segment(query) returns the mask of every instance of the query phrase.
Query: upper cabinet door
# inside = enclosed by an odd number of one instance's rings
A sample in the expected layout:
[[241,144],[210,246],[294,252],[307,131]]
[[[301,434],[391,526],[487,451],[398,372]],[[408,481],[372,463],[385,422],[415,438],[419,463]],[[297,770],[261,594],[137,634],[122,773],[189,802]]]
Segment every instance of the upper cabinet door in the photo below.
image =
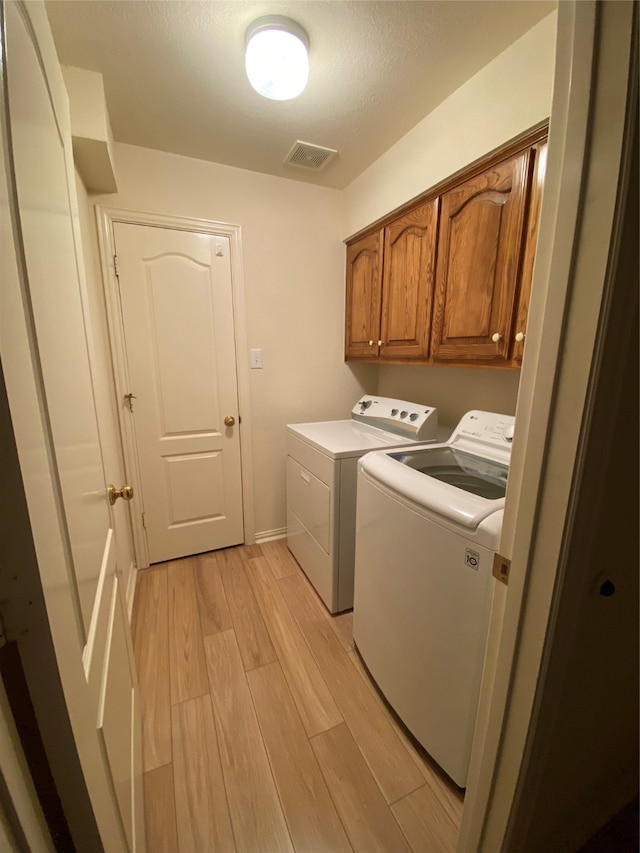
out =
[[377,357],[379,352],[380,318],[382,273],[382,232],[378,231],[348,246],[347,253],[346,288],[346,328],[345,351],[346,357]]
[[383,287],[381,323],[381,347],[380,354],[382,358],[427,358],[435,269],[438,213],[439,200],[437,198],[412,210],[385,228]]
[[510,352],[514,307],[519,276],[528,178],[531,152],[528,151],[497,164],[446,193],[442,199],[431,354],[434,360],[471,361],[490,363],[507,362]]
[[519,366],[522,360],[528,315],[535,256],[536,252],[543,190],[546,168],[548,142],[544,141],[535,146],[533,150],[535,158],[534,173],[531,191],[527,229],[524,249],[521,282],[516,318],[513,328],[513,344],[512,355],[514,363]]

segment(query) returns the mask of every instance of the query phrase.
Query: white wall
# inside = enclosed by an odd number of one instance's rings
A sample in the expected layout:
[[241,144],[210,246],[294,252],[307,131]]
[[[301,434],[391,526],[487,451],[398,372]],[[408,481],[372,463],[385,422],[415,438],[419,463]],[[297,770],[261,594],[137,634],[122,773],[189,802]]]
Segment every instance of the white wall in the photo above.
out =
[[343,235],[345,239],[507,141],[547,118],[550,113],[557,15],[554,10],[458,89],[369,167],[344,190],[344,214]]
[[[546,119],[550,113],[554,65],[557,14],[553,11],[452,94],[344,190],[344,238],[355,233],[497,147]],[[454,427],[464,412],[474,408],[508,414],[515,414],[520,371],[448,367],[418,367],[380,366],[377,393],[437,406],[441,423]]]
[[520,371],[482,368],[435,366],[399,366],[390,365],[380,367],[378,391],[380,395],[410,400],[437,407],[439,424],[454,428],[465,412],[474,409],[497,412],[503,414],[514,414],[520,376]]
[[256,533],[280,530],[285,526],[285,423],[347,417],[352,405],[362,393],[376,391],[376,369],[370,366],[344,364],[344,286],[345,250],[341,239],[342,195],[340,191],[128,145],[115,144],[119,194],[92,198],[110,207],[241,224],[248,347],[263,348],[264,369],[250,371]]
[[556,16],[553,12],[452,95],[342,192],[230,167],[122,144],[114,146],[120,193],[90,199],[111,207],[233,223],[242,226],[242,237],[248,346],[264,349],[264,370],[250,372],[256,533],[282,530],[285,524],[284,429],[285,423],[345,417],[355,400],[364,392],[403,397],[439,406],[442,422],[453,426],[464,411],[477,407],[511,414],[515,409],[519,372],[462,368],[370,366],[343,362],[344,306],[344,238],[549,115]]

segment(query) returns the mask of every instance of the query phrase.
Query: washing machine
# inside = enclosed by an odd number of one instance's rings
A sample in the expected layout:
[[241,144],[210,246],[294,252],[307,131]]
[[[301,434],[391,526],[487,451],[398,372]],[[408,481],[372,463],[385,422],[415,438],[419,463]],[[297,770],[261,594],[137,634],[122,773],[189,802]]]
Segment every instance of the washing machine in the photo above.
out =
[[438,415],[436,407],[379,396],[365,395],[353,406],[350,419],[286,425],[286,442],[287,545],[330,612],[335,613],[350,609],[353,605],[353,585],[357,472],[357,462],[362,455],[375,449],[395,447],[425,441],[435,442],[441,438],[443,431],[438,429]]
[[411,733],[460,788],[466,786],[480,687],[492,597],[492,564],[500,537],[514,423],[513,417],[473,410],[464,416],[446,443],[368,453],[359,460],[357,494],[354,617],[354,644],[376,684]]

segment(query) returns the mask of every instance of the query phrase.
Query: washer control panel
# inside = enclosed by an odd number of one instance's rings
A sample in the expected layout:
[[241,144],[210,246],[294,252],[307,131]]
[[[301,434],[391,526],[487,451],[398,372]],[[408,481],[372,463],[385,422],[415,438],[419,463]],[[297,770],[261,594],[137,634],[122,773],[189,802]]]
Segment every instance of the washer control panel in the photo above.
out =
[[452,441],[458,436],[499,447],[510,447],[513,440],[515,419],[511,416],[474,410],[465,414],[454,431]]
[[438,419],[437,409],[433,407],[401,400],[371,395],[365,395],[354,406],[351,414],[352,418],[358,421],[405,436],[413,440],[426,441],[436,438]]

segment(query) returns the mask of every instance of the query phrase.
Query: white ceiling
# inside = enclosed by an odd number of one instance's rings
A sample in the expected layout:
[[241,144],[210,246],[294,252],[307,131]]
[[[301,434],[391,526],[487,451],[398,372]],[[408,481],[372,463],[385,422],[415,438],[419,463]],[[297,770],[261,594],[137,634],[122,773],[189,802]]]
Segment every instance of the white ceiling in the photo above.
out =
[[[427,0],[299,0],[295,2],[258,2],[239,0],[49,0],[47,8],[61,63],[102,73],[114,137],[118,141],[337,188],[349,183],[454,90],[556,7],[555,0]],[[287,102],[268,101],[252,90],[244,71],[244,36],[249,23],[266,13],[290,16],[302,24],[310,36],[310,79],[301,97]],[[297,139],[339,150],[338,155],[322,171],[312,172],[282,163]]]

